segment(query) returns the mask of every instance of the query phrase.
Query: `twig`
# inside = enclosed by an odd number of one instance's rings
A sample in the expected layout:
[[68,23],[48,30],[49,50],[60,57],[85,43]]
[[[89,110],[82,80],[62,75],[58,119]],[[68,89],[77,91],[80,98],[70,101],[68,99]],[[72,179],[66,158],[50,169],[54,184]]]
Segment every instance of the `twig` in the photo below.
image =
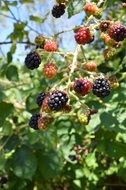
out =
[[116,184],[106,183],[103,185],[108,186],[115,186],[126,187],[126,184]]
[[69,75],[69,77],[67,86],[69,89],[70,86],[72,73],[73,73],[77,66],[77,59],[78,53],[80,49],[80,47],[81,46],[77,45],[74,53],[72,64],[70,66],[70,70],[71,68]]
[[[35,46],[35,44],[31,42],[27,41],[20,41],[22,42],[17,41],[16,43],[22,44],[26,44]],[[0,42],[0,45],[12,44],[14,42],[12,41],[9,41],[5,42]]]

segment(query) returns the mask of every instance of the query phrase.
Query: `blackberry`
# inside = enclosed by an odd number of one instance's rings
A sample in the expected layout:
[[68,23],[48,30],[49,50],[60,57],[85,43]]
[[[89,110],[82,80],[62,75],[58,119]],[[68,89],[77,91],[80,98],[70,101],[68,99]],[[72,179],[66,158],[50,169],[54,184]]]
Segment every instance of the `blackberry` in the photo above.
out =
[[84,78],[75,80],[73,87],[74,91],[79,94],[83,96],[84,96],[90,92],[92,86],[91,82],[86,79],[82,79]]
[[31,52],[28,54],[27,55],[25,59],[25,64],[27,68],[32,70],[39,67],[40,63],[41,63],[41,59],[38,53],[34,51],[35,52]]
[[103,98],[109,95],[110,93],[110,85],[107,79],[103,78],[100,78],[96,79],[93,85],[93,89],[92,90],[94,95],[98,96],[99,97]]
[[48,105],[51,110],[58,111],[62,110],[65,106],[68,100],[68,97],[66,93],[61,91],[56,91],[52,92],[52,93],[49,97],[48,101]]
[[35,114],[33,115],[32,115],[29,121],[29,126],[35,130],[39,129],[38,128],[38,121],[40,118],[41,117],[40,114]]
[[69,155],[68,158],[72,161],[76,161],[77,158],[76,155]]
[[94,37],[91,33],[89,29],[90,28],[84,27],[82,27],[78,29],[75,31],[75,36],[74,36],[77,43],[80,44],[84,45],[84,44],[92,42],[94,39]]
[[37,103],[39,107],[41,107],[44,99],[45,99],[46,95],[46,93],[42,92],[39,94],[38,95],[36,99],[36,103]]
[[52,13],[53,17],[58,18],[62,16],[65,12],[65,8],[66,8],[64,4],[60,3],[62,4],[56,5],[55,4],[52,10]]
[[56,41],[52,41],[51,39],[51,41],[49,40],[45,42],[44,46],[44,50],[49,51],[47,52],[52,52],[57,51],[58,47]]
[[118,42],[121,41],[125,40],[123,39],[126,38],[126,27],[120,24],[121,23],[116,23],[114,24],[113,24],[109,27],[108,32],[109,36],[113,39]]
[[43,69],[43,73],[46,78],[50,79],[54,78],[57,74],[57,70],[58,70],[57,66],[53,63],[49,63],[45,64]]
[[6,176],[0,176],[0,184],[6,184],[8,181],[8,177]]

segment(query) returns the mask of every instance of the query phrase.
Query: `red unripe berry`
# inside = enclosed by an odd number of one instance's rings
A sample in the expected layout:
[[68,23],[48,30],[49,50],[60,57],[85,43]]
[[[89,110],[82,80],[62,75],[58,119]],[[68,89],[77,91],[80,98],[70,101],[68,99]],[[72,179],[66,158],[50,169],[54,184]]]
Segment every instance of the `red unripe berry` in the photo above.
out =
[[95,72],[97,69],[97,65],[95,61],[90,61],[85,64],[84,65],[84,69],[91,72]]
[[44,46],[44,50],[49,51],[47,52],[52,52],[57,51],[58,47],[56,42],[54,41],[46,41]]
[[41,107],[41,112],[46,112],[46,113],[50,112],[50,109],[48,105],[48,100],[49,96],[49,95],[45,97],[47,98],[45,98]]
[[49,63],[45,64],[43,69],[43,73],[46,78],[50,79],[54,78],[57,74],[57,70],[58,70],[56,65],[52,63]]
[[101,12],[101,9],[97,7],[98,6],[94,3],[86,3],[83,8],[86,14],[95,16],[97,16],[95,17],[100,16]]
[[75,80],[73,87],[74,91],[79,94],[83,96],[84,96],[90,92],[92,88],[92,84],[89,80],[85,79],[81,78],[83,79],[79,79]]
[[90,43],[92,40],[92,35],[89,29],[90,28],[84,27],[82,28],[80,28],[75,31],[75,39],[78,44],[82,44],[83,45],[87,43]]

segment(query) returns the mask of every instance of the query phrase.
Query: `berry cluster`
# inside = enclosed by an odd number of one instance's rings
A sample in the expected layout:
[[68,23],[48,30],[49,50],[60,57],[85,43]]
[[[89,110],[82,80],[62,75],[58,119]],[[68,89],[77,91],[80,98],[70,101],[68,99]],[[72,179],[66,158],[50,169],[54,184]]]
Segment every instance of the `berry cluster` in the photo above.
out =
[[[97,26],[87,21],[85,25],[77,26],[79,27],[74,28],[74,37],[77,44],[77,47],[74,53],[69,53],[65,54],[59,48],[58,50],[58,45],[54,39],[47,38],[42,35],[37,36],[35,39],[36,50],[33,51],[28,54],[25,59],[25,63],[26,67],[32,70],[39,67],[41,60],[42,55],[49,54],[47,61],[43,64],[42,69],[42,75],[48,80],[54,79],[50,82],[50,86],[46,89],[38,94],[36,98],[36,103],[40,109],[40,112],[32,115],[29,122],[29,126],[35,130],[40,129],[44,129],[55,120],[55,118],[63,114],[70,116],[76,116],[75,121],[79,122],[84,125],[86,125],[89,123],[92,114],[96,114],[98,110],[90,108],[86,105],[86,99],[90,94],[96,96],[102,100],[106,97],[110,94],[112,88],[118,87],[118,82],[110,80],[110,76],[99,72],[97,65],[98,65],[97,61],[90,58],[87,59],[84,53],[83,45],[88,45],[92,48],[91,42],[95,40],[94,35],[94,30],[97,29],[100,33],[100,37],[108,47],[108,48],[104,50],[103,54],[106,60],[107,60],[115,54],[117,48],[122,44],[126,37],[126,27],[119,23],[108,20],[101,20]],[[101,8],[94,3],[86,3],[83,8],[87,16],[91,16],[99,18],[101,14]],[[53,7],[52,11],[52,15],[56,18],[58,18],[64,14],[68,1],[66,0],[56,0],[57,4]],[[67,63],[66,68],[64,63],[63,67],[59,67],[59,63],[56,58],[55,58],[57,54],[65,59]],[[84,60],[79,66],[78,62],[82,56],[83,53]],[[74,157],[70,155],[70,159],[74,160]],[[53,82],[57,83],[54,86]],[[73,59],[71,62],[71,57]]]

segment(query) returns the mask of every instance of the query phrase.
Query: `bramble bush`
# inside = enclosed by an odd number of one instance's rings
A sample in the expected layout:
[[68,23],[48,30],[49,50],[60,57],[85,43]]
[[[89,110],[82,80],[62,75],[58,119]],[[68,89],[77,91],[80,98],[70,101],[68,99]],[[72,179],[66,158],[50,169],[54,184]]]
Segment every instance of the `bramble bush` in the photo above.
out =
[[[92,1],[70,0],[56,0],[47,12],[45,4],[49,1],[39,1],[29,0],[11,1],[1,0],[0,11],[1,23],[7,21],[13,25],[13,31],[7,36],[5,41],[0,40],[0,48],[1,52],[0,63],[0,189],[17,190],[126,190],[126,110],[126,47],[126,0],[96,0]],[[64,30],[49,36],[46,27],[43,33],[39,32],[38,28],[43,27],[49,17],[54,22],[59,20],[61,27],[63,23],[80,13],[84,15],[81,21],[70,30]],[[67,35],[73,36],[66,47],[70,47],[75,51],[69,51],[63,48],[61,44]],[[17,13],[23,6],[29,13],[28,19],[18,17]],[[35,14],[36,8],[40,7],[45,10],[45,17]],[[25,56],[20,54],[18,60],[13,59],[17,51],[25,51]],[[31,31],[36,35],[33,41],[31,37]],[[53,26],[47,29],[55,31]],[[20,48],[23,44],[24,49]],[[4,29],[0,32],[4,33]]]

